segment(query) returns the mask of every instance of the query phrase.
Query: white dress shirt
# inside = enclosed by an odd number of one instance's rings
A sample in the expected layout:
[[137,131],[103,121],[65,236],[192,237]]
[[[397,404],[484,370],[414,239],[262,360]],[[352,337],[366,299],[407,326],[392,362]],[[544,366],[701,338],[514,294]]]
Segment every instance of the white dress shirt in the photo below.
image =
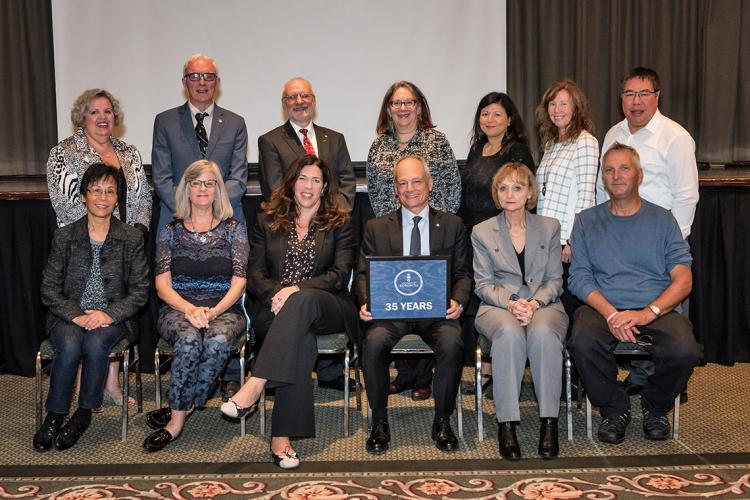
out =
[[[203,124],[206,131],[207,137],[210,141],[211,132],[211,128],[214,114],[215,102],[212,102],[206,110],[202,112],[207,114],[203,120]],[[193,128],[195,128],[197,124],[196,114],[201,112],[188,100],[188,105],[191,112],[191,117],[193,125]]]
[[304,149],[304,135],[299,131],[303,128],[307,129],[307,135],[317,156],[319,151],[316,138],[315,129],[312,121],[307,126],[303,127],[296,124],[290,120],[290,124],[291,124],[297,136],[302,144]]
[[[688,132],[677,123],[663,115],[658,110],[646,126],[631,135],[626,119],[613,126],[605,136],[601,149],[602,159],[607,150],[615,141],[634,147],[639,154],[644,176],[639,192],[643,198],[672,212],[685,238],[689,235],[699,197],[699,183],[694,141]],[[597,204],[606,201],[610,198],[604,189],[601,168],[597,180]]]
[[401,208],[402,220],[402,230],[403,256],[409,256],[410,252],[411,235],[414,226],[413,217],[418,216],[422,217],[418,224],[420,232],[420,255],[425,256],[430,256],[429,233],[429,211],[431,207],[427,206],[418,213],[414,213],[402,206]]

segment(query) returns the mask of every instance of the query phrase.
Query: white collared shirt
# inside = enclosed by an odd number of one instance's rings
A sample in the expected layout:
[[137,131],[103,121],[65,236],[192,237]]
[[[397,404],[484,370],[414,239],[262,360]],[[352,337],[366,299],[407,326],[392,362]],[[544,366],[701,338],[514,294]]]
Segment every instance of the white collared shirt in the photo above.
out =
[[[210,141],[211,133],[211,128],[214,114],[215,102],[212,102],[206,110],[202,112],[207,114],[203,120],[203,124],[207,134],[207,139],[208,137]],[[193,124],[193,128],[195,128],[197,124],[196,114],[201,112],[188,100],[188,104],[191,114],[191,119]]]
[[304,135],[299,131],[303,128],[307,128],[307,135],[317,155],[319,151],[316,138],[315,129],[312,121],[305,127],[299,126],[290,120],[290,124],[291,124],[300,142],[304,145]]
[[[606,134],[601,149],[603,168],[603,157],[607,150],[615,141],[635,148],[639,154],[644,176],[638,192],[643,198],[672,212],[685,238],[689,235],[699,197],[699,183],[694,141],[688,132],[677,123],[662,115],[658,109],[647,125],[634,133],[630,132],[626,119],[613,126]],[[597,187],[596,200],[598,204],[610,199],[604,188],[601,168],[597,178]]]
[[409,256],[410,252],[411,236],[414,225],[413,217],[418,216],[422,217],[418,224],[420,232],[421,243],[420,254],[426,256],[430,256],[429,233],[429,213],[431,207],[427,206],[418,213],[414,213],[402,206],[401,208],[402,228],[403,256]]

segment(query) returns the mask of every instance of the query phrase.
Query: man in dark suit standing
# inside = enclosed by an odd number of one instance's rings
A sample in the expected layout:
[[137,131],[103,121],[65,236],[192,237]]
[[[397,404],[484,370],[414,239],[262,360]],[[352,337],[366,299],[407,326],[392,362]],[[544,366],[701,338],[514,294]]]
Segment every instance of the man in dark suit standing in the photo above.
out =
[[297,158],[306,154],[314,154],[329,165],[339,185],[339,193],[345,205],[352,211],[355,195],[356,181],[344,136],[340,133],[313,123],[316,107],[316,98],[310,82],[302,78],[293,78],[285,84],[282,95],[282,104],[288,119],[284,124],[259,137],[258,141],[259,157],[259,168],[261,189],[264,200],[269,200],[273,190],[279,183],[282,177],[283,170]]
[[[432,437],[440,451],[453,451],[458,449],[458,441],[450,426],[449,419],[455,408],[455,402],[463,366],[463,344],[459,319],[468,300],[472,289],[468,259],[467,242],[461,219],[452,214],[429,208],[428,203],[432,182],[426,162],[418,156],[406,156],[397,162],[394,169],[396,192],[401,204],[400,210],[371,220],[367,223],[357,267],[356,294],[360,307],[360,319],[367,323],[363,341],[363,366],[366,388],[373,419],[372,431],[366,443],[366,451],[376,454],[385,452],[389,446],[390,434],[387,411],[390,351],[405,334],[416,333],[435,351],[436,367],[434,380],[435,416],[432,428]],[[450,305],[446,311],[444,320],[421,322],[372,320],[372,314],[367,310],[368,294],[366,283],[366,256],[406,256],[411,255],[451,255],[450,292]]]
[[[220,84],[219,71],[214,59],[202,54],[195,54],[184,64],[182,81],[189,100],[182,105],[157,114],[154,123],[152,154],[152,179],[160,201],[159,230],[173,219],[175,210],[175,190],[184,172],[190,164],[199,159],[207,159],[216,162],[221,170],[227,193],[233,209],[233,217],[245,224],[245,219],[242,207],[242,200],[246,192],[248,175],[247,152],[247,131],[244,118],[217,105],[214,100],[214,95]],[[232,357],[222,378],[222,397],[225,401],[239,389],[240,372],[238,359]]]
[[218,69],[213,59],[202,54],[195,54],[184,64],[182,81],[189,100],[181,106],[163,112],[157,115],[154,122],[152,153],[152,179],[160,201],[159,229],[174,218],[175,206],[175,189],[187,167],[196,160],[207,159],[216,162],[221,170],[235,218],[244,223],[245,219],[242,209],[242,199],[246,193],[248,173],[247,160],[247,131],[243,117],[216,105],[214,95],[220,84]]

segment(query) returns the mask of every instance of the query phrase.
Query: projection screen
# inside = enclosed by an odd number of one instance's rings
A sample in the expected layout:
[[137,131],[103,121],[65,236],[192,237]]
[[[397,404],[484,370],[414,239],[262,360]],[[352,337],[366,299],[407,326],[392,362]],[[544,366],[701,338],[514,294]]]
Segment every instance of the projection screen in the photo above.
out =
[[375,124],[383,94],[391,83],[402,78],[416,83],[427,96],[437,128],[446,133],[459,160],[467,156],[469,133],[477,101],[490,90],[506,89],[506,0],[310,0],[264,1],[130,0],[123,2],[92,0],[52,0],[59,139],[71,135],[70,108],[75,98],[85,89],[99,87],[109,90],[120,100],[126,116],[117,135],[139,148],[145,164],[150,164],[153,119],[157,113],[185,102],[181,79],[183,62],[194,53],[205,53],[217,60],[222,81],[218,104],[243,116],[249,131],[249,161],[257,162],[257,137],[284,122],[280,98],[283,85],[292,76],[302,76],[313,82],[318,108],[316,122],[344,133],[353,161],[364,161],[375,134]]

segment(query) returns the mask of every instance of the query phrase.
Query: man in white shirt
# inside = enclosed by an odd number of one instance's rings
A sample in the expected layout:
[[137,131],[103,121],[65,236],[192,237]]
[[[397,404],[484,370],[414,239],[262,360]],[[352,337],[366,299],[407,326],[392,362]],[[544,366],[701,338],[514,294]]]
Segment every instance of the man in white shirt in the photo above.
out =
[[[634,147],[640,155],[644,176],[639,192],[644,199],[671,211],[677,221],[684,238],[689,236],[699,196],[698,175],[694,140],[682,126],[661,114],[658,108],[660,93],[660,82],[658,74],[651,68],[635,67],[623,78],[620,96],[625,119],[613,126],[605,136],[601,150],[604,154],[615,141]],[[597,204],[606,201],[610,198],[604,189],[600,169],[597,180]]]
[[[689,236],[699,196],[699,183],[694,141],[688,132],[676,122],[661,114],[658,108],[660,95],[660,78],[654,69],[636,66],[623,78],[620,91],[621,103],[625,119],[613,126],[607,133],[602,144],[602,166],[604,153],[616,142],[635,148],[639,154],[643,173],[643,180],[639,189],[640,196],[644,199],[671,211],[680,228],[683,238]],[[654,370],[651,360],[634,360],[631,364],[631,372],[625,382],[627,392],[631,395],[638,394],[643,386],[647,386],[647,378]],[[600,169],[597,179],[596,204],[610,200],[605,190]]]

